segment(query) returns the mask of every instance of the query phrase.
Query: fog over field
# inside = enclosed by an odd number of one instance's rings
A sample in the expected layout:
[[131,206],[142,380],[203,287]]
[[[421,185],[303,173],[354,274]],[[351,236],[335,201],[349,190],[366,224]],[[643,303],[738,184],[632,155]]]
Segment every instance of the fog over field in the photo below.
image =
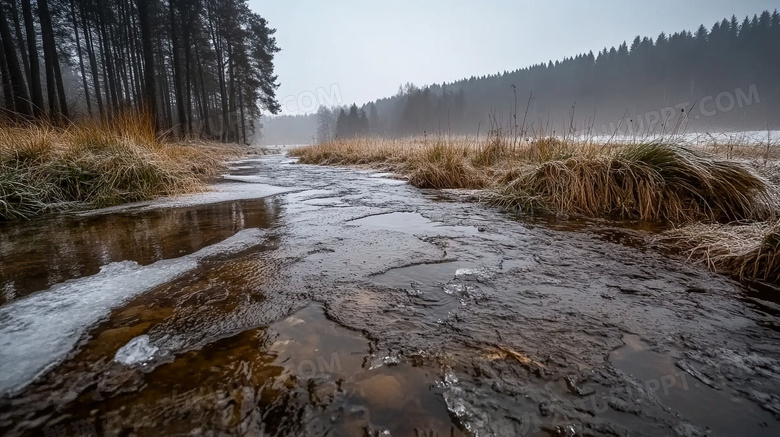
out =
[[[370,134],[388,136],[446,133],[474,134],[487,132],[492,120],[506,126],[517,116],[525,127],[556,134],[572,130],[589,135],[665,135],[671,131],[704,132],[777,129],[780,111],[778,92],[778,27],[773,1],[653,2],[653,7],[632,3],[602,1],[583,4],[559,1],[545,3],[496,1],[482,4],[435,2],[403,2],[397,6],[351,2],[325,5],[304,2],[293,9],[271,6],[266,14],[277,21],[302,20],[308,32],[280,28],[277,38],[296,50],[278,55],[278,70],[286,74],[279,89],[281,116],[261,119],[265,126],[263,144],[299,144],[317,141],[317,128],[326,122],[334,132],[339,110],[355,104],[359,116],[365,111]],[[320,106],[332,111],[315,117]],[[379,16],[388,18],[379,22],[371,18]]]

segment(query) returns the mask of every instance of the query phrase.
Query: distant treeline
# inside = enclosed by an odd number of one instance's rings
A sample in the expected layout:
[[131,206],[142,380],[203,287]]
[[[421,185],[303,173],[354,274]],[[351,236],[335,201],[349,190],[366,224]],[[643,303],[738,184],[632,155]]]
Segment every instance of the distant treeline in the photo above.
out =
[[[466,79],[448,84],[439,84],[420,88],[410,84],[401,87],[397,95],[370,103],[358,109],[368,114],[369,133],[387,136],[447,133],[483,133],[493,125],[534,133],[542,132],[559,134],[574,129],[580,134],[609,135],[614,133],[645,134],[669,132],[675,129],[763,129],[780,127],[780,14],[765,12],[740,21],[735,17],[717,22],[709,29],[702,25],[694,33],[683,31],[668,35],[662,33],[656,38],[636,37],[631,44],[624,43],[615,47],[500,74]],[[338,136],[332,112],[320,111],[318,118],[318,141]],[[323,123],[330,123],[331,129],[322,128]]]
[[190,134],[231,142],[248,141],[262,109],[275,113],[280,109],[275,94],[277,86],[273,62],[278,47],[266,20],[251,11],[244,0],[0,0],[0,76],[2,80],[2,117],[14,120],[46,120],[57,124],[81,116],[94,116],[106,120],[119,113],[130,110],[142,110],[150,114],[160,130],[180,135]]
[[379,120],[375,107],[371,107],[371,113],[367,114],[364,108],[359,108],[353,103],[350,107],[336,108],[328,108],[324,106],[320,106],[316,115],[284,115],[262,119],[263,130],[262,143],[268,145],[295,145],[310,144],[314,142],[322,142],[335,138],[347,138],[367,135],[375,133],[369,126],[378,126]]

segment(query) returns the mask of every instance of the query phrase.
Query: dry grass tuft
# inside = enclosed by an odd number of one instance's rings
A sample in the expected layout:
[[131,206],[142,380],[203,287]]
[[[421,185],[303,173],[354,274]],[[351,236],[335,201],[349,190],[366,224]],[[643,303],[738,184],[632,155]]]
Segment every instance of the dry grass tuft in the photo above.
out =
[[222,160],[240,153],[236,147],[198,143],[166,143],[155,135],[153,125],[142,117],[127,115],[113,119],[110,125],[92,122],[61,128],[49,126],[0,126],[0,220],[27,218],[55,209],[91,206],[107,206],[125,202],[142,200],[161,195],[187,193],[205,189],[204,178],[217,174],[222,167]]
[[479,189],[486,188],[490,183],[488,175],[474,166],[469,148],[456,144],[449,144],[439,139],[432,144],[426,145],[404,162],[404,173],[408,175],[410,183],[421,188],[468,188]]
[[407,176],[412,184],[421,188],[485,188],[491,185],[491,179],[485,171],[473,163],[474,149],[465,141],[447,141],[443,139],[427,140],[394,140],[374,138],[356,138],[358,139],[340,140],[317,145],[298,148],[291,151],[290,155],[299,157],[300,163],[324,165],[357,165],[393,171]]
[[413,185],[424,188],[442,188],[493,189],[489,199],[497,205],[532,213],[540,212],[577,214],[592,217],[618,217],[660,222],[682,223],[694,221],[729,221],[766,218],[772,215],[776,202],[769,183],[741,163],[722,159],[704,152],[657,142],[638,144],[599,144],[591,142],[543,137],[519,142],[493,134],[483,141],[460,139],[394,139],[366,138],[341,140],[295,149],[290,153],[304,163],[332,165],[360,165],[394,171],[406,176]]
[[[687,251],[691,258],[704,260],[711,269],[739,277],[776,282],[780,280],[780,225],[777,221],[778,202],[776,186],[780,183],[780,168],[772,158],[777,151],[772,148],[758,149],[732,144],[724,151],[719,146],[690,148],[658,142],[636,144],[604,143],[573,139],[541,138],[516,141],[493,133],[485,140],[428,138],[394,139],[366,138],[334,141],[292,150],[291,155],[299,157],[302,163],[336,165],[358,165],[389,170],[407,176],[413,185],[426,188],[491,189],[487,198],[494,204],[530,213],[565,213],[596,217],[617,217],[673,224],[699,223],[665,234],[662,239],[666,245]],[[727,225],[711,223],[748,221],[753,224]],[[737,160],[732,158],[737,152],[745,155]]]
[[530,171],[505,176],[506,185],[499,189],[493,201],[503,207],[573,213],[593,217],[613,216],[651,221],[679,223],[699,220],[724,221],[767,218],[771,213],[773,201],[771,190],[767,182],[739,163],[723,161],[710,156],[662,143],[647,143],[628,146],[619,151],[592,157],[574,156],[564,160],[553,160],[543,163]]
[[761,280],[780,284],[780,221],[743,224],[696,224],[666,232],[659,237],[658,241],[666,247],[684,251],[690,259],[701,261],[714,271],[734,276],[740,279]]
[[334,141],[314,146],[300,147],[290,151],[290,155],[299,157],[301,163],[321,165],[359,165],[382,166],[391,166],[402,161],[404,157],[411,149],[412,145],[399,141],[370,138],[357,138],[353,139]]

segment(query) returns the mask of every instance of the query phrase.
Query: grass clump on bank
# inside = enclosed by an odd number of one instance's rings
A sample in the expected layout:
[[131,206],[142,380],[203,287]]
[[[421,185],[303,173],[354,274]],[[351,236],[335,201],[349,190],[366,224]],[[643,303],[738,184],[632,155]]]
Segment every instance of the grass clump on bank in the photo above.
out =
[[[518,141],[491,134],[486,140],[428,138],[396,139],[364,138],[341,140],[293,149],[290,154],[299,158],[301,163],[328,165],[356,165],[391,171],[407,177],[412,185],[423,188],[450,188],[487,189],[486,197],[490,203],[509,209],[536,214],[570,214],[595,218],[616,218],[649,221],[668,226],[688,225],[663,238],[666,244],[687,252],[692,259],[704,260],[711,269],[744,279],[759,279],[776,283],[780,281],[778,247],[777,190],[770,177],[761,176],[748,166],[745,160],[728,159],[704,147],[692,148],[658,142],[623,144],[601,144],[587,141],[546,138]],[[770,169],[765,158],[770,153],[761,152],[765,170]],[[745,230],[752,230],[751,238],[745,238]],[[753,224],[734,225],[724,224],[733,222]]]
[[408,177],[411,184],[423,188],[443,188],[492,189],[491,202],[504,207],[524,211],[575,214],[591,217],[617,217],[669,223],[682,223],[696,221],[728,221],[766,218],[772,214],[775,202],[770,184],[741,163],[724,160],[709,154],[659,142],[623,145],[608,145],[544,138],[518,143],[492,135],[486,141],[450,140],[393,140],[364,138],[337,141],[295,149],[290,153],[303,163],[329,165],[361,165],[393,171]]
[[780,283],[780,221],[771,221],[741,224],[696,224],[663,233],[658,239],[661,244],[669,248],[682,250],[692,259],[705,263],[711,270],[737,277],[742,280],[749,279]]
[[140,117],[127,116],[117,118],[109,123],[88,122],[63,128],[36,125],[0,127],[0,221],[27,218],[54,210],[90,207],[102,207],[127,202],[150,199],[156,196],[194,192],[205,189],[204,180],[218,173],[222,166],[222,160],[230,156],[240,156],[238,148],[191,142],[179,143],[167,143],[156,135],[152,124]]
[[593,157],[575,155],[564,160],[550,160],[514,177],[505,178],[506,185],[500,187],[493,201],[505,207],[527,209],[529,205],[555,212],[573,213],[593,217],[617,217],[659,222],[681,223],[695,221],[725,221],[766,218],[771,212],[772,199],[770,187],[764,180],[739,163],[725,161],[683,148],[660,143],[646,143],[627,146],[619,151]]
[[407,176],[412,184],[421,188],[470,188],[475,189],[486,188],[491,185],[490,177],[471,162],[473,151],[467,142],[418,139],[407,139],[353,138],[293,149],[289,155],[297,157],[301,163],[321,165],[348,165],[365,166],[394,172]]

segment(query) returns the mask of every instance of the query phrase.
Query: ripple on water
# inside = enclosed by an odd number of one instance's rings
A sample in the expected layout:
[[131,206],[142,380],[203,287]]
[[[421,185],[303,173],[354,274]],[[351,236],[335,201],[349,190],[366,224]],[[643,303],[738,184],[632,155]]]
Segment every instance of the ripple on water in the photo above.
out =
[[[692,423],[704,423],[717,435],[738,435],[747,436],[780,435],[780,426],[771,413],[763,410],[751,403],[737,400],[730,393],[697,369],[702,368],[707,372],[726,373],[740,371],[737,367],[725,365],[720,369],[714,367],[707,369],[700,364],[692,364],[685,360],[676,360],[667,355],[656,352],[636,335],[626,334],[623,339],[625,345],[612,352],[609,356],[609,362],[615,367],[628,374],[644,389],[645,393],[636,393],[636,397],[651,396],[662,404],[679,413],[682,420]],[[729,411],[729,415],[713,415],[712,411]],[[741,418],[738,422],[734,421],[732,415]],[[686,428],[696,428],[689,423]]]
[[[267,327],[251,329],[211,343],[200,349],[182,353],[169,362],[138,374],[132,368],[142,362],[131,363],[130,367],[111,370],[114,378],[124,381],[114,392],[103,390],[101,403],[93,403],[94,392],[88,391],[57,413],[72,420],[87,418],[84,406],[89,405],[103,432],[109,434],[161,435],[194,431],[199,433],[244,431],[274,435],[330,434],[362,437],[367,430],[388,431],[392,435],[462,435],[449,415],[443,395],[444,390],[435,383],[437,378],[429,369],[414,366],[393,353],[376,355],[371,342],[358,332],[347,329],[328,319],[322,306],[315,303]],[[143,335],[135,338],[120,350],[127,352],[150,351]],[[380,356],[396,358],[378,366],[371,366]]]

